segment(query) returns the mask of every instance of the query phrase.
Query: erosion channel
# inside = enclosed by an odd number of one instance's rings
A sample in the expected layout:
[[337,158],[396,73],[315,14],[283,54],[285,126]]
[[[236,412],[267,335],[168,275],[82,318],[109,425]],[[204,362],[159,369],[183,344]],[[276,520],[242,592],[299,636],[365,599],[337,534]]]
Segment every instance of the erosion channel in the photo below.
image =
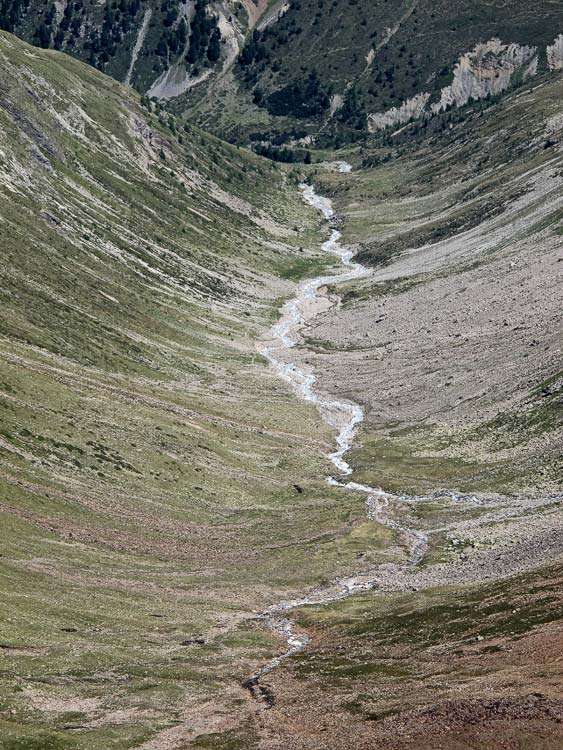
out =
[[[315,404],[325,421],[337,431],[337,449],[328,456],[336,470],[336,475],[327,477],[327,483],[340,486],[348,490],[365,494],[367,518],[399,530],[409,543],[409,565],[417,564],[423,557],[427,547],[426,535],[418,531],[397,526],[396,522],[387,517],[386,510],[390,495],[379,488],[371,487],[347,480],[353,470],[344,457],[350,449],[358,428],[364,418],[363,408],[356,403],[334,399],[315,390],[316,374],[291,362],[291,350],[298,342],[299,330],[316,315],[316,308],[321,296],[321,290],[328,285],[362,278],[370,274],[369,269],[353,260],[353,252],[341,243],[341,232],[334,226],[335,214],[330,200],[316,193],[313,186],[304,183],[300,187],[305,201],[320,211],[330,224],[330,237],[323,245],[323,251],[334,256],[343,264],[340,271],[301,282],[296,297],[284,303],[279,321],[274,325],[266,341],[259,344],[259,350],[279,375],[292,386],[300,398]],[[242,685],[257,699],[271,705],[274,698],[268,689],[260,683],[261,678],[277,667],[285,660],[305,648],[310,639],[306,633],[297,632],[290,615],[292,609],[306,605],[326,604],[373,587],[376,581],[365,570],[359,575],[335,580],[330,586],[316,589],[299,599],[283,601],[274,605],[259,615],[259,619],[286,640],[287,650],[263,666]],[[350,166],[343,162],[337,165],[340,172],[350,172]],[[330,301],[323,297],[326,306]]]

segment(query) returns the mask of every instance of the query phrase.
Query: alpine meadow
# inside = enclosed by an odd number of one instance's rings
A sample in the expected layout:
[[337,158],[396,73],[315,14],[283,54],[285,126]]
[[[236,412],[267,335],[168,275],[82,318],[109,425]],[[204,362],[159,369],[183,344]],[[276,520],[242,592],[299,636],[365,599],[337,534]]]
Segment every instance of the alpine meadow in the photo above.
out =
[[158,0],[0,0],[0,750],[559,750],[563,745],[563,369],[563,3],[553,0]]

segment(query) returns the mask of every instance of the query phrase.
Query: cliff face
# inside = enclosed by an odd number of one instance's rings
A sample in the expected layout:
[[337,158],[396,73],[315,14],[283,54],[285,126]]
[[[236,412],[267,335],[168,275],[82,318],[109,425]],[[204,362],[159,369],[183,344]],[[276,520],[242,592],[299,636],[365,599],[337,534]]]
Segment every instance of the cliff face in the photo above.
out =
[[[496,37],[487,42],[478,44],[469,52],[462,55],[454,67],[452,83],[440,90],[438,101],[431,103],[432,95],[428,92],[423,92],[384,112],[368,114],[368,129],[372,132],[396,125],[401,125],[426,113],[436,114],[452,107],[462,107],[471,100],[478,100],[497,95],[505,91],[519,78],[525,80],[538,72],[539,54],[537,47],[503,42]],[[548,45],[546,49],[547,66],[551,71],[563,68],[563,35],[559,35],[552,45]]]
[[471,99],[481,99],[502,93],[509,87],[516,73],[520,73],[524,77],[535,74],[537,67],[537,51],[535,47],[522,46],[518,44],[504,44],[498,39],[493,39],[485,43],[479,44],[470,52],[462,56],[454,68],[452,84],[442,89],[439,103],[430,106],[433,112],[443,111],[451,106],[463,106]]
[[548,45],[546,50],[547,64],[550,70],[559,70],[563,69],[563,34],[559,34],[552,45]]
[[395,107],[382,113],[371,114],[368,119],[368,126],[371,131],[381,130],[394,125],[403,124],[411,120],[419,117],[426,110],[426,106],[430,98],[430,93],[421,93],[402,103],[400,107]]

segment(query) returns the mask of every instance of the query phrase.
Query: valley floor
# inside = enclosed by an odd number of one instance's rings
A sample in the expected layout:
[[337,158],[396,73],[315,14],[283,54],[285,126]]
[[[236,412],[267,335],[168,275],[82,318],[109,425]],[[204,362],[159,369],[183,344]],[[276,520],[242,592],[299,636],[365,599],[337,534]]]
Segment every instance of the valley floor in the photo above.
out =
[[[505,169],[502,190],[520,197],[506,201],[501,213],[484,213],[476,225],[443,240],[401,252],[360,280],[326,284],[323,298],[309,308],[300,346],[291,356],[299,368],[314,372],[321,397],[361,403],[366,415],[350,457],[356,483],[372,485],[378,482],[392,494],[381,495],[358,534],[356,585],[363,583],[372,590],[330,603],[299,605],[292,615],[311,640],[305,649],[262,679],[268,700],[258,712],[257,746],[270,749],[365,748],[558,748],[563,740],[563,693],[561,599],[563,544],[560,407],[561,373],[560,293],[563,259],[560,226],[562,204],[561,147],[535,155],[532,144],[521,165],[513,161]],[[413,162],[346,177],[333,173],[317,175],[342,211],[344,233],[369,262],[369,250],[402,233],[416,227],[423,236],[431,222],[453,223],[457,185],[424,193],[413,184]],[[465,191],[481,195],[491,173],[455,176]],[[409,563],[413,532],[427,536],[428,548],[415,566]],[[368,529],[373,519],[388,530],[384,545],[374,545]],[[524,110],[530,98],[520,93],[504,105],[513,117]],[[514,120],[521,139],[536,140],[533,122]],[[541,102],[554,104],[559,82],[543,88]],[[461,162],[463,131],[452,147]],[[545,121],[538,117],[540,135]]]
[[[327,221],[301,199],[298,175],[178,122],[114,82],[69,57],[35,49],[0,32],[0,230],[6,250],[0,285],[0,511],[3,529],[0,556],[0,749],[5,750],[181,750],[185,748],[300,750],[443,748],[556,749],[563,739],[561,564],[563,554],[558,295],[561,270],[561,76],[518,89],[488,111],[476,107],[439,138],[349,151],[352,173],[312,166],[304,176],[333,201],[339,233],[369,271],[344,282],[321,247],[330,230]],[[303,310],[290,360],[306,374],[314,373],[317,399],[301,400],[262,345],[300,283],[326,278]],[[325,479],[336,470],[329,457],[342,423],[329,402],[363,405],[352,450],[339,458],[350,464],[355,489]],[[286,624],[300,646],[250,686],[247,680],[288,649]],[[271,629],[262,614],[285,601],[283,626]]]

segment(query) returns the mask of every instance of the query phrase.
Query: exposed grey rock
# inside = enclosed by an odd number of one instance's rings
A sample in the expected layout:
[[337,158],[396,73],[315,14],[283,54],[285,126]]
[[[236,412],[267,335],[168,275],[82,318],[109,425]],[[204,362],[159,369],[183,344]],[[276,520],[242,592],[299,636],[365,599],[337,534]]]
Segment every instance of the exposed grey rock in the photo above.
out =
[[490,95],[497,95],[508,88],[515,73],[520,70],[525,78],[535,74],[537,70],[537,51],[535,47],[524,46],[514,43],[505,45],[498,37],[477,46],[470,52],[462,55],[454,70],[453,84],[442,89],[439,102],[431,106],[431,111],[437,113],[451,106],[463,106],[471,99],[483,99]]
[[[387,111],[368,115],[368,129],[373,132],[397,125],[402,125],[427,113],[438,113],[452,107],[464,106],[472,99],[477,100],[502,93],[510,86],[517,72],[525,79],[537,74],[538,60],[536,47],[503,42],[496,37],[484,43],[477,44],[473,50],[462,55],[454,67],[452,83],[441,90],[439,99],[436,103],[428,105],[431,96],[430,92],[422,92]],[[563,35],[560,35],[548,50],[548,64],[551,69],[560,69],[563,65]]]
[[552,45],[548,45],[546,49],[546,55],[548,68],[551,70],[559,70],[563,69],[563,34],[559,34]]
[[411,120],[420,117],[422,113],[426,110],[427,103],[430,97],[430,93],[420,93],[414,97],[405,101],[398,107],[393,108],[383,113],[370,114],[368,117],[368,129],[372,132],[383,129],[390,126],[406,123]]

